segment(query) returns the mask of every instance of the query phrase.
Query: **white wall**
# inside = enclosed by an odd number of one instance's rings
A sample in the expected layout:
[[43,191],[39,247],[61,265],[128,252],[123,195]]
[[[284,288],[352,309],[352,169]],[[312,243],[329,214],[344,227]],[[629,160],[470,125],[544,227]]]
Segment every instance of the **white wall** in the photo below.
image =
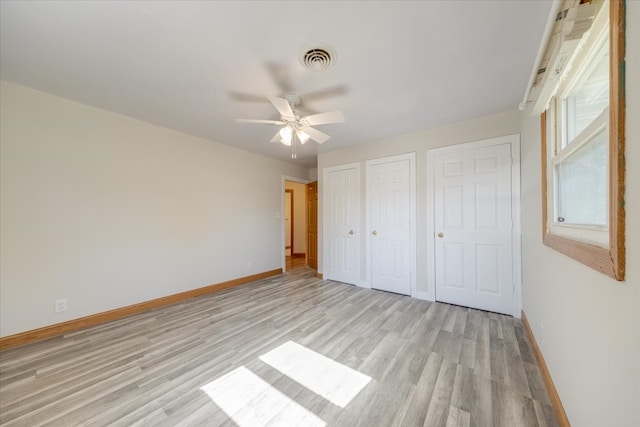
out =
[[[640,426],[640,220],[640,91],[640,2],[627,2],[626,124],[627,128],[626,147],[626,215],[627,219],[626,236],[626,282],[618,282],[583,265],[543,245],[542,236],[540,125],[539,118],[531,116],[529,111],[522,112],[522,198],[523,252],[523,308],[530,322],[570,421],[575,426],[612,426],[623,427]],[[544,337],[539,328],[544,324]]]
[[416,210],[417,250],[417,291],[428,293],[426,264],[427,250],[426,242],[427,224],[427,195],[427,153],[428,149],[500,136],[519,133],[519,112],[514,110],[410,134],[365,144],[345,149],[322,154],[318,156],[319,198],[318,213],[319,217],[318,244],[318,271],[322,273],[323,251],[322,233],[323,193],[322,170],[328,167],[357,162],[361,162],[361,189],[360,249],[361,268],[359,282],[369,281],[366,276],[367,266],[365,240],[365,181],[366,160],[404,153],[416,152],[417,200]]
[[[307,169],[232,148],[8,83],[2,82],[0,88],[1,193],[0,335],[4,336],[200,287],[281,267],[281,220],[275,216],[281,209],[282,175],[306,179],[309,173]],[[68,312],[54,313],[53,302],[60,298],[68,299]]]
[[306,185],[304,184],[290,181],[285,181],[285,189],[291,189],[293,192],[293,230],[294,228],[292,253],[299,254],[306,254],[306,232],[307,228],[306,211]]

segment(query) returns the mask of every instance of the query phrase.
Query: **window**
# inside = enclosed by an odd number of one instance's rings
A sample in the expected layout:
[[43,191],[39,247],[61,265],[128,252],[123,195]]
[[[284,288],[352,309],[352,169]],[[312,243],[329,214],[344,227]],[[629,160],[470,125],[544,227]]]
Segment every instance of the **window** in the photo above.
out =
[[545,244],[619,280],[624,280],[624,84],[623,80],[624,36],[624,1],[611,0],[600,7],[588,32],[584,35],[563,74],[546,111],[542,116],[543,156],[543,235]]

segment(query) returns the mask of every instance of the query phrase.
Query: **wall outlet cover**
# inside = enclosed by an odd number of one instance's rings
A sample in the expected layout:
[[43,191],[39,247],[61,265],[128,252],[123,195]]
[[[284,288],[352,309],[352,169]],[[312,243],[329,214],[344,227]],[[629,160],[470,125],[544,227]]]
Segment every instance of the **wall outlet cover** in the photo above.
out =
[[54,311],[57,312],[63,312],[67,310],[67,300],[65,299],[59,299],[54,301]]

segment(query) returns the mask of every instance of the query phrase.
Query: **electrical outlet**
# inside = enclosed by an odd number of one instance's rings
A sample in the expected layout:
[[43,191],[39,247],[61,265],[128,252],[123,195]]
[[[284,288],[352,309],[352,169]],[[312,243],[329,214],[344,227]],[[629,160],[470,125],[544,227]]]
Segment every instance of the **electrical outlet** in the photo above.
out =
[[247,262],[247,270],[252,270],[253,268],[253,263],[251,262]]
[[54,311],[57,312],[63,312],[67,310],[67,300],[65,299],[59,299],[54,301]]

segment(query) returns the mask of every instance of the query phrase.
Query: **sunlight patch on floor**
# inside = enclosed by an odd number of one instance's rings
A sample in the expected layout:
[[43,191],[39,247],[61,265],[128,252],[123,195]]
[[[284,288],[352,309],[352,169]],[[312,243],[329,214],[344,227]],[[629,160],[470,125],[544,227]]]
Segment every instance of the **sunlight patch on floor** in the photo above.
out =
[[370,382],[371,378],[349,367],[339,363],[325,356],[294,342],[290,341],[259,357],[264,362],[305,387],[336,405],[343,408]]
[[218,406],[240,427],[275,426],[299,426],[322,427],[326,425],[324,421],[308,410],[286,396],[246,368],[240,367],[234,370],[201,388],[211,399]]

